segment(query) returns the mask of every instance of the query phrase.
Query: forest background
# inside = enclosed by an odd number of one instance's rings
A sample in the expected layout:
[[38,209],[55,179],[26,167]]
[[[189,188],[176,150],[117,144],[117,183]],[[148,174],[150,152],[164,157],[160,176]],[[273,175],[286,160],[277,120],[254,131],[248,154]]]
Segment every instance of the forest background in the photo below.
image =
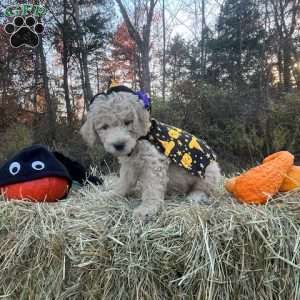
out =
[[28,1],[4,1],[0,3],[1,17],[0,44],[0,163],[23,147],[35,143],[41,143],[63,152],[86,165],[96,165],[104,172],[116,169],[115,161],[99,147],[92,150],[85,146],[78,133],[92,96],[106,89],[111,77],[136,90],[143,90],[151,95],[153,106],[153,116],[165,122],[182,128],[207,140],[217,154],[225,172],[230,173],[257,163],[267,154],[284,149],[290,151],[300,159],[300,0],[152,0],[103,0],[83,1],[79,0],[33,1],[46,7],[46,15],[39,19],[46,26],[38,47],[33,49],[28,47],[13,48],[10,44],[9,36],[4,30],[4,25],[12,21],[12,17],[5,17],[5,9],[11,5],[33,4]]

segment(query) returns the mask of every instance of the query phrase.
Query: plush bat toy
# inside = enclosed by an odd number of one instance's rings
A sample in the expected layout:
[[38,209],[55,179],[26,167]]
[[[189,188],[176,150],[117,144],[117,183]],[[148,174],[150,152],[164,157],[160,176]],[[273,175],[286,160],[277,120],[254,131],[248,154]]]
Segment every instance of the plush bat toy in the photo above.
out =
[[102,178],[100,178],[91,175],[87,177],[86,174],[87,174],[87,170],[79,163],[67,157],[61,153],[56,151],[52,152],[58,161],[59,160],[65,167],[69,173],[72,179],[72,181],[75,181],[82,185],[84,185],[89,182],[90,182],[96,185],[101,185],[103,182]]
[[[73,161],[62,154],[58,152],[51,153],[46,147],[39,145],[35,145],[24,149],[9,160],[0,168],[0,190],[2,195],[7,199],[26,200],[34,202],[55,202],[66,197],[68,194],[73,180],[78,182],[83,185],[86,181],[86,174],[85,169],[77,162]],[[101,184],[102,180],[95,177],[89,177],[87,179],[96,184]]]

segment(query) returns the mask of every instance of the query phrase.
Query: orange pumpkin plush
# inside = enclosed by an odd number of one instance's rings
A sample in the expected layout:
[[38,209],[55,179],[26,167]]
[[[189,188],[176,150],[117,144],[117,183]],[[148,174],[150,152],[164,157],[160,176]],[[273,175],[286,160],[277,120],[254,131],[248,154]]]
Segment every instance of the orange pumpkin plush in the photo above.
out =
[[3,165],[0,169],[0,190],[2,195],[9,200],[13,199],[30,201],[35,202],[53,202],[64,198],[68,193],[72,183],[72,180],[65,166],[58,160],[56,158],[53,153],[49,151],[44,147],[39,145],[37,145],[24,149]]
[[300,167],[294,166],[294,156],[290,153],[286,151],[282,151],[273,154],[265,158],[262,164],[238,176],[228,180],[225,183],[225,188],[230,192],[241,202],[251,204],[265,204],[268,200],[279,192],[286,192],[300,187]]

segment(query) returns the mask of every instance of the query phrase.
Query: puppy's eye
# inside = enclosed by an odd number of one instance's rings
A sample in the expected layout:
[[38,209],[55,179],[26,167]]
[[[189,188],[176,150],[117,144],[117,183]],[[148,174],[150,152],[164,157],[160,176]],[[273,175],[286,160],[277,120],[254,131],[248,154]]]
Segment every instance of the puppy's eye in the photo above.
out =
[[128,120],[124,122],[125,126],[128,126],[132,124],[134,122],[132,120]]
[[106,124],[105,124],[99,129],[104,130],[106,130],[110,127]]

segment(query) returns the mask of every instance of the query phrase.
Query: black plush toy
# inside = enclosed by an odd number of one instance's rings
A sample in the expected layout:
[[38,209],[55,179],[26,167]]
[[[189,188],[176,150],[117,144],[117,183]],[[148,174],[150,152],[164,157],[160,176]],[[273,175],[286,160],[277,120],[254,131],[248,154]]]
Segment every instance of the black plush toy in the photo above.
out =
[[[76,181],[83,185],[86,181],[86,171],[83,166],[58,152],[51,153],[46,147],[39,145],[35,145],[24,149],[9,160],[0,168],[0,185],[1,193],[8,199],[26,199],[35,202],[54,202],[67,196],[73,181]],[[90,176],[87,179],[95,184],[101,184],[103,180],[96,177]]]
[[61,153],[56,151],[52,152],[58,160],[65,166],[69,173],[73,181],[77,181],[79,183],[83,185],[87,183],[88,182],[90,182],[96,185],[101,185],[103,182],[102,178],[99,178],[95,176],[89,175],[91,176],[86,177],[87,172],[85,168],[79,163],[67,157]]

